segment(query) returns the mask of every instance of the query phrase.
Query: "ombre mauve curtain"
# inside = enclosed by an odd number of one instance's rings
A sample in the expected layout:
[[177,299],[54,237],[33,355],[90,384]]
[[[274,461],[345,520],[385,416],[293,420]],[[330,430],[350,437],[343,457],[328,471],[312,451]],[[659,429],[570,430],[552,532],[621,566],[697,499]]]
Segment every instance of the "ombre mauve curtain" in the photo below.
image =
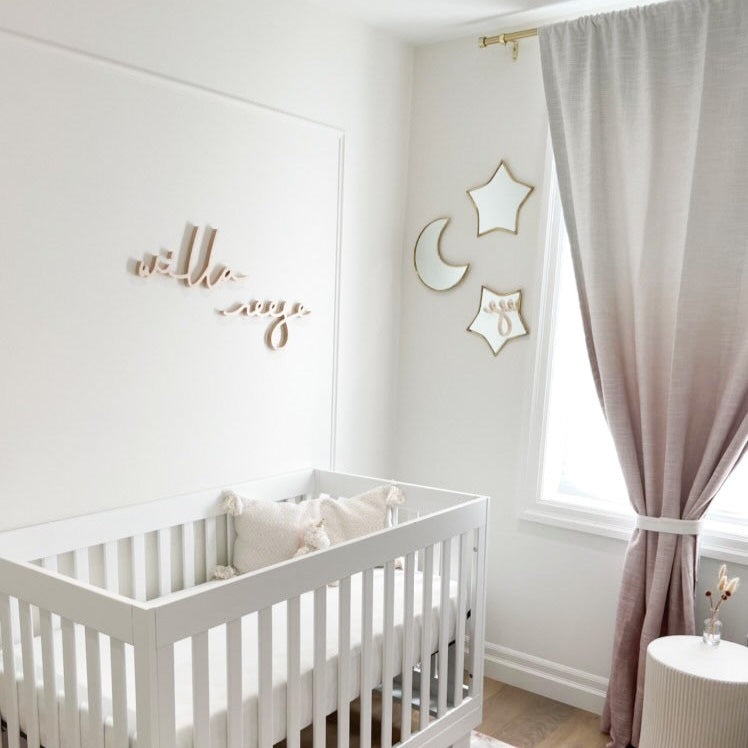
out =
[[[601,403],[616,445],[631,501],[639,516],[697,521],[746,449],[748,428],[748,1],[744,0],[673,0],[667,3],[545,27],[540,33],[542,65],[554,150],[591,364]],[[662,635],[694,633],[696,545],[693,523],[675,522],[667,526],[643,519],[629,542],[618,608],[611,677],[603,722],[615,748],[639,743],[645,653],[649,642]]]

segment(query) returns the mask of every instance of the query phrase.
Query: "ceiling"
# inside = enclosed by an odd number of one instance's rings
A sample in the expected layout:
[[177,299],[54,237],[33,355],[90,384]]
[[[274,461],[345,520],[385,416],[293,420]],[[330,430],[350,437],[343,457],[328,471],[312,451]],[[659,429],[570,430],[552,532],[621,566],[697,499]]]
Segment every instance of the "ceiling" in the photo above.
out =
[[347,15],[354,16],[371,26],[378,27],[415,44],[424,44],[471,34],[488,35],[570,18],[649,3],[655,0],[311,0],[317,4]]

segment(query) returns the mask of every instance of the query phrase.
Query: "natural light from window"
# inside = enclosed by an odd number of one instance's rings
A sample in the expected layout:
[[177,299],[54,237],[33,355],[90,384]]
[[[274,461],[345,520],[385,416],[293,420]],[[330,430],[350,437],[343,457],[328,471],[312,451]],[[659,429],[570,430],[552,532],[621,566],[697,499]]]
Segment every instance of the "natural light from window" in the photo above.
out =
[[[558,243],[558,284],[556,293],[550,366],[550,386],[546,428],[542,499],[560,501],[585,509],[597,509],[629,514],[633,512],[627,498],[627,492],[613,443],[598,400],[589,364],[567,235],[562,228]],[[748,459],[743,459],[713,502],[709,514],[720,521],[748,524]]]

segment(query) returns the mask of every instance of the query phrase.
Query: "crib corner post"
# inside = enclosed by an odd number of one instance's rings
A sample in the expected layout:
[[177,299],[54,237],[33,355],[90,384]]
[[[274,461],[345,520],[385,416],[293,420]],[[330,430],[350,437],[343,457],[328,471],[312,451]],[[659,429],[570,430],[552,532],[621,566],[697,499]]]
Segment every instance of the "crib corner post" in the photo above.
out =
[[160,748],[159,737],[159,704],[157,659],[156,618],[155,611],[141,608],[133,608],[133,634],[136,698],[136,727],[138,748]]
[[477,528],[475,535],[475,570],[473,582],[474,585],[470,626],[470,669],[471,681],[470,694],[480,705],[482,716],[485,621],[486,591],[485,577],[486,573],[488,510],[488,503],[486,499],[486,521],[482,527]]

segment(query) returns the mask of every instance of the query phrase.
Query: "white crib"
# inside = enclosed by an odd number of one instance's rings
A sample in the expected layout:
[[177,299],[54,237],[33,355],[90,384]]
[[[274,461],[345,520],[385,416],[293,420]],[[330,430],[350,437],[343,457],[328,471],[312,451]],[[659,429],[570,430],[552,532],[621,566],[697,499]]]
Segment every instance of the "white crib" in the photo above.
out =
[[[302,729],[311,725],[313,748],[322,748],[328,739],[327,715],[335,714],[337,748],[349,748],[352,701],[360,711],[359,746],[372,745],[372,693],[381,701],[381,747],[390,748],[396,738],[406,747],[464,745],[481,719],[487,498],[402,483],[407,503],[394,512],[392,528],[223,582],[207,582],[214,565],[230,563],[234,528],[221,509],[222,488],[0,533],[0,643],[2,647],[0,710],[8,748],[82,748],[183,748],[238,748],[245,746],[268,748],[284,738],[288,748],[299,748]],[[312,469],[230,486],[243,496],[278,501],[300,501],[323,492],[335,496],[353,496],[385,481]],[[399,724],[393,725],[396,701],[402,702]]]

